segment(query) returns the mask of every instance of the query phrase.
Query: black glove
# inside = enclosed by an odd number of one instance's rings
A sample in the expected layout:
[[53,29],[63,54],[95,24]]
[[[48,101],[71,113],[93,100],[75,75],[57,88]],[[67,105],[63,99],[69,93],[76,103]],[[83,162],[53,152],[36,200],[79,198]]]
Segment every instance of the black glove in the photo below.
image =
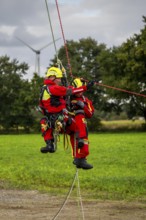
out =
[[80,101],[77,101],[76,105],[83,109],[84,107],[84,102],[83,102],[79,100]]
[[94,86],[95,80],[92,80],[88,82],[87,86],[87,90],[88,90],[92,87]]

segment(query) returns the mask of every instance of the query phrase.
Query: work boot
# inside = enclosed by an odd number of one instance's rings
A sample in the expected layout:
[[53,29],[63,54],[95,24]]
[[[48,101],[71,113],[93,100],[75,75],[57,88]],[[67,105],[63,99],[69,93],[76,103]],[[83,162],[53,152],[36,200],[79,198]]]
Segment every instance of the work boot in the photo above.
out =
[[46,146],[41,148],[41,150],[40,148],[41,153],[49,153],[47,152],[51,153],[54,153],[55,151],[53,140],[46,140]]
[[75,164],[77,168],[87,169],[91,169],[94,167],[92,165],[87,163],[86,158],[75,158],[73,162],[74,166]]

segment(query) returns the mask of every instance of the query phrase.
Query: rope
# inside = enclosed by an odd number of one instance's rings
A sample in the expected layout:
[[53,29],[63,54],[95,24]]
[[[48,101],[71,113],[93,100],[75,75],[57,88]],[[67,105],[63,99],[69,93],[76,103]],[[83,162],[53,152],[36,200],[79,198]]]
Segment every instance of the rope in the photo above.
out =
[[[67,195],[62,205],[56,214],[52,219],[52,220],[56,220],[59,215],[63,209],[67,202],[70,196],[72,191],[75,184],[75,180],[77,180],[77,189],[78,197],[80,201],[79,200],[80,204],[82,213],[82,219],[85,220],[83,206],[81,194],[80,187],[78,172],[78,168],[76,168],[76,172],[73,179],[71,186]],[[75,139],[76,141],[75,134],[74,136],[74,143],[75,157],[76,155],[76,143]]]
[[84,212],[82,200],[80,188],[80,185],[78,173],[78,168],[77,171],[77,175],[76,179],[77,177],[78,189],[78,194],[80,202],[81,209],[82,213],[83,220],[85,220]]
[[64,150],[67,150],[70,145],[70,142],[67,134],[65,132],[63,135],[63,140]]
[[70,72],[70,76],[73,78],[72,70],[70,62],[70,58],[69,57],[67,45],[65,37],[62,23],[59,9],[58,2],[59,1],[55,0],[56,4],[56,6],[58,14],[60,25],[63,39],[64,43],[64,44],[66,55],[68,66]]
[[55,39],[52,26],[51,19],[48,6],[47,1],[48,0],[45,0],[47,12],[50,26],[52,35],[53,42],[56,54],[57,59],[58,61],[58,55],[57,48],[55,43]]
[[144,94],[142,94],[134,92],[127,90],[126,90],[119,88],[107,85],[100,83],[96,83],[97,85],[109,88],[123,92],[127,93],[138,96],[145,97],[146,99],[146,95]]
[[[95,82],[96,85],[108,88],[116,90],[127,93],[137,96],[140,96],[146,98],[146,95],[144,94],[131,91],[119,88],[112,86],[111,86],[104,84]],[[80,79],[86,82],[88,82],[90,81],[83,78]],[[75,76],[74,78],[76,78]]]
[[52,219],[53,220],[57,219],[57,218],[63,209],[68,200],[68,198],[69,198],[74,186],[75,181],[77,177],[78,171],[77,173],[77,169],[76,172],[74,176],[72,184],[68,193],[64,202],[61,207],[56,214]]

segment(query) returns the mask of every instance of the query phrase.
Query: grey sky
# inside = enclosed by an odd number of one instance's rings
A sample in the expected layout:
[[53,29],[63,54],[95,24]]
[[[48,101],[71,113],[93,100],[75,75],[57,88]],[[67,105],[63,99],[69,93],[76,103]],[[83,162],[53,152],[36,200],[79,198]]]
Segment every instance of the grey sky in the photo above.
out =
[[[145,11],[146,9],[146,0],[58,0],[58,1],[63,27],[66,40],[78,40],[82,38],[91,37],[101,43],[105,43],[109,47],[120,45],[124,41],[135,33],[139,33],[141,28],[143,28],[142,15],[146,15]],[[32,76],[30,72],[34,72],[35,58],[35,54],[15,38],[15,36],[19,37],[35,49],[39,49],[45,45],[52,41],[52,37],[47,14],[45,0],[24,0],[26,1],[18,0],[0,0],[0,56],[7,54],[11,59],[15,58],[22,62],[28,63],[30,67],[29,75],[27,77],[31,78]],[[55,0],[47,0],[51,17],[55,38],[61,37],[61,40],[56,42],[57,50],[63,45],[63,41],[56,8]],[[43,76],[47,66],[48,66],[50,59],[54,58],[55,50],[53,45],[52,45],[41,51],[41,75]]]

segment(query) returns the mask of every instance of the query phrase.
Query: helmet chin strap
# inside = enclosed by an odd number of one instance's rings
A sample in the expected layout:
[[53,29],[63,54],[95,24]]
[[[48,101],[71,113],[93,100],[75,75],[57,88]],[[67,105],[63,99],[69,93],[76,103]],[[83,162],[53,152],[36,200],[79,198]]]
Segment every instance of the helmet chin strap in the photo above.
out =
[[54,81],[56,78],[56,76],[51,76],[47,78],[51,80]]
[[53,80],[52,78],[52,81],[55,81],[57,79],[55,75]]

